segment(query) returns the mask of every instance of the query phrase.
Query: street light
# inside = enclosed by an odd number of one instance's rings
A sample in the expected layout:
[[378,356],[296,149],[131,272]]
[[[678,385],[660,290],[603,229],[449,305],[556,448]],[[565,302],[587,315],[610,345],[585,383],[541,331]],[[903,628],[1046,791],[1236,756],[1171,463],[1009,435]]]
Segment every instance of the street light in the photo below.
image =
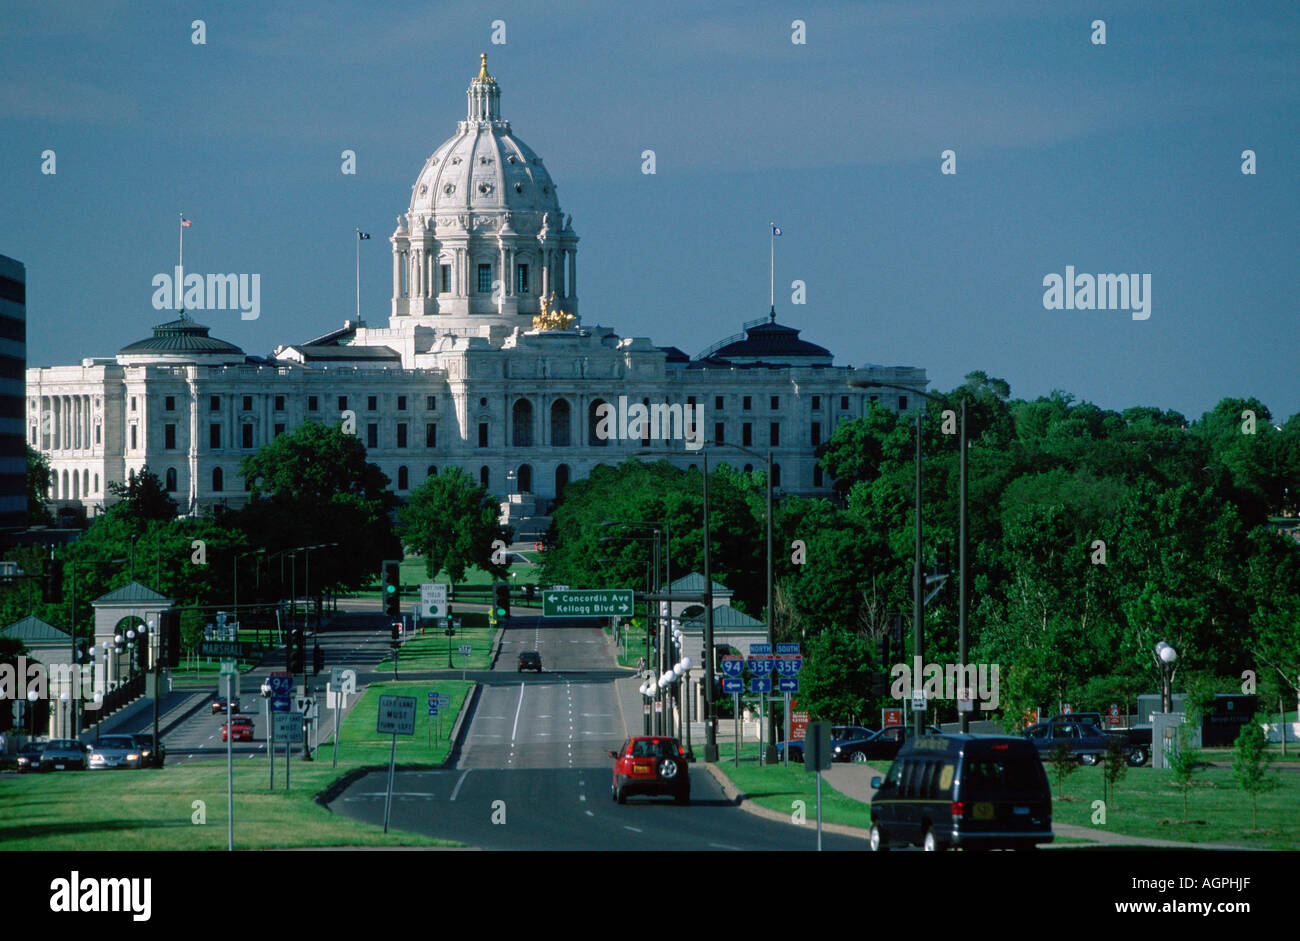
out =
[[[959,541],[959,647],[958,656],[961,675],[965,678],[968,655],[967,620],[968,603],[967,582],[967,520],[968,498],[966,399],[963,395],[961,405],[960,430]],[[922,442],[921,410],[916,413],[915,522],[914,571],[913,576],[914,656],[923,656],[923,593],[925,580],[922,561],[922,522],[921,477]],[[916,388],[866,379],[849,379],[848,386],[856,388],[889,388],[919,395],[929,401],[942,402],[937,396]],[[969,731],[969,713],[959,709],[960,730],[964,733]],[[914,711],[914,731],[917,736],[921,736],[924,716]]]
[[1159,641],[1155,648],[1155,652],[1160,670],[1162,682],[1162,712],[1167,714],[1172,712],[1172,665],[1177,659],[1177,653],[1175,648],[1163,641]]

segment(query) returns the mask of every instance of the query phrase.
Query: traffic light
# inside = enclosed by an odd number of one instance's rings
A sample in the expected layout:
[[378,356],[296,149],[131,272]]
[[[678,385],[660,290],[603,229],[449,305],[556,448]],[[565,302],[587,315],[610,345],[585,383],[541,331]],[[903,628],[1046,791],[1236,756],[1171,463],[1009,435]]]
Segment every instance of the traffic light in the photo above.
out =
[[166,610],[159,613],[158,629],[159,633],[159,661],[161,666],[167,668],[179,667],[181,642],[180,627],[180,610]]
[[59,560],[51,559],[46,562],[42,579],[42,594],[44,603],[61,603],[63,599],[63,572],[64,562]]
[[876,640],[878,662],[878,666],[885,667],[889,666],[890,650],[890,643],[888,635],[882,635]]
[[884,697],[887,690],[887,674],[883,672],[873,672],[871,675],[871,690],[872,694],[878,697]]
[[291,632],[287,655],[287,662],[288,672],[296,674],[305,672],[305,648],[304,635],[302,629],[295,629]]
[[390,617],[396,618],[401,616],[400,587],[400,562],[395,560],[387,560],[382,563],[382,572],[381,587],[385,614]]
[[391,639],[392,645],[396,646],[400,640],[402,632],[402,622],[393,622],[391,625]]
[[509,591],[510,587],[508,583],[498,582],[493,585],[493,612],[498,619],[508,618],[510,613],[509,607],[510,603]]
[[318,675],[323,670],[325,663],[325,657],[323,651],[318,644],[315,644],[313,651],[313,675]]
[[896,612],[891,615],[891,628],[890,632],[891,636],[891,649],[897,652],[900,659],[903,657],[904,649],[904,618],[902,612]]

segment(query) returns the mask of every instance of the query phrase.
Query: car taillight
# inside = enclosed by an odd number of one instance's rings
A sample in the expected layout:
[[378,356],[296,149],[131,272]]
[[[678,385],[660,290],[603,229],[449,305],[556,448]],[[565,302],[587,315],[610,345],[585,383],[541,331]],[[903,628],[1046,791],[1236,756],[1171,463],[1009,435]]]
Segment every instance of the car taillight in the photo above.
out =
[[963,802],[959,801],[953,801],[951,807],[951,814],[953,818],[961,818],[963,815]]

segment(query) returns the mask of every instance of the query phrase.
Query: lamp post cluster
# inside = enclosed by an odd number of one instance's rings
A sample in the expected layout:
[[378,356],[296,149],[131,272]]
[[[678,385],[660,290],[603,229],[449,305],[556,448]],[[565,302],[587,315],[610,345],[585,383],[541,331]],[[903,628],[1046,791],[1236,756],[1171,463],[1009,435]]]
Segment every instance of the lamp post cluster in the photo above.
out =
[[640,688],[640,693],[655,704],[653,734],[664,735],[672,735],[673,731],[671,715],[672,711],[671,690],[687,675],[693,664],[691,659],[688,655],[662,673],[657,680],[648,680]]
[[1161,709],[1165,714],[1172,712],[1172,675],[1173,665],[1177,659],[1177,653],[1175,648],[1163,641],[1159,641],[1156,645],[1154,650],[1161,675]]

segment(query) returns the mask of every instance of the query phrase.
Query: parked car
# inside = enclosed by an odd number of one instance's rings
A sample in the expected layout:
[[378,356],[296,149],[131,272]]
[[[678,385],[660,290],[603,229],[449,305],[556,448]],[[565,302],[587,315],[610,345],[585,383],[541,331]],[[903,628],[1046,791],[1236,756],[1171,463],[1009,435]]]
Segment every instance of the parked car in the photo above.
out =
[[1063,718],[1033,725],[1024,731],[1024,736],[1035,746],[1041,759],[1045,761],[1061,746],[1065,746],[1073,757],[1086,765],[1097,765],[1104,759],[1112,739],[1096,726],[1075,720],[1070,715]]
[[542,665],[539,652],[535,651],[524,651],[519,654],[517,672],[521,672],[524,670],[534,670],[539,673],[542,672]]
[[115,768],[138,768],[143,766],[140,749],[131,735],[127,734],[103,735],[97,743],[90,748],[89,767],[95,770]]
[[661,736],[629,737],[618,751],[610,751],[609,755],[614,761],[611,788],[611,798],[622,805],[633,794],[672,795],[680,805],[689,803],[690,793],[689,772],[684,750],[677,739]]
[[927,735],[907,741],[884,778],[874,777],[871,785],[877,789],[871,803],[870,848],[880,852],[898,844],[916,844],[931,852],[952,847],[1030,849],[1052,841],[1050,788],[1036,749],[1023,739],[1012,736]]
[[[225,713],[227,706],[227,700],[218,695],[211,704],[211,710],[212,714]],[[231,713],[239,713],[240,709],[240,703],[238,697],[231,697],[229,701]]]
[[253,741],[254,727],[252,718],[247,716],[235,716],[227,723],[223,722],[221,728],[221,738],[223,742],[227,741],[228,727],[229,725],[229,734],[232,741]]
[[88,770],[88,747],[75,739],[53,739],[45,743],[38,766],[40,771],[45,772],[56,770]]
[[23,744],[18,750],[16,757],[18,773],[25,773],[39,770],[40,757],[43,751],[45,743],[30,741]]
[[[832,760],[859,763],[893,760],[898,754],[905,742],[914,736],[912,725],[889,725],[863,739],[850,741],[832,747]],[[925,733],[932,735],[942,735],[941,730],[933,726],[925,726]]]
[[[831,730],[832,747],[843,745],[849,742],[867,739],[874,734],[874,730],[865,727],[852,725],[833,726]],[[804,759],[803,749],[804,745],[803,740],[793,740],[788,743],[791,762],[802,763]],[[783,741],[776,744],[779,759],[783,758],[787,743]]]
[[132,737],[141,752],[142,766],[162,768],[164,764],[166,755],[166,744],[160,741],[156,743],[152,733],[134,733]]

